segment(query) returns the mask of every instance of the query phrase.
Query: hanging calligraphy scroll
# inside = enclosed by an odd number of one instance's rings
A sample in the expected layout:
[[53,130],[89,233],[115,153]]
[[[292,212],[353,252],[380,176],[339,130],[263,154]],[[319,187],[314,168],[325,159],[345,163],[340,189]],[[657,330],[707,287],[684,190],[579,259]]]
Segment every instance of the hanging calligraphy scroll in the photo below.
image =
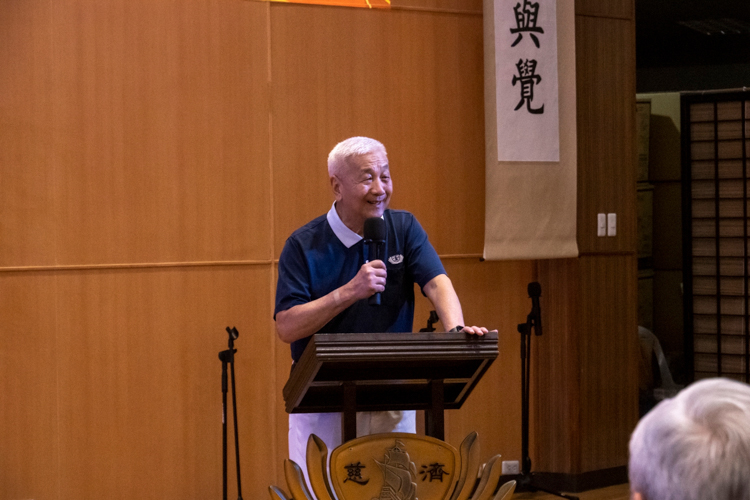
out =
[[576,236],[577,172],[575,40],[575,21],[574,2],[570,0],[484,0],[486,175],[485,240],[484,255],[485,259],[533,259],[574,257],[578,255]]
[[558,81],[556,0],[539,0],[533,3],[528,0],[497,0],[495,4],[495,40],[497,115],[497,139],[498,161],[559,161]]

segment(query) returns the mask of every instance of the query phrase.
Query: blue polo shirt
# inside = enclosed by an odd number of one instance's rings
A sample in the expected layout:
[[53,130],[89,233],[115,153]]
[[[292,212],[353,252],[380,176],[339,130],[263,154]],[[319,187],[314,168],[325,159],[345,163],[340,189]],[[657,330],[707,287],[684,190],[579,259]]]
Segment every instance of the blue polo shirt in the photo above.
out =
[[[446,272],[426,233],[413,215],[406,211],[388,209],[383,214],[386,225],[385,261],[387,270],[386,290],[381,294],[381,306],[371,306],[366,299],[358,301],[332,319],[317,333],[348,333],[411,332],[413,327],[414,301],[414,282],[423,287],[435,277]],[[322,215],[294,232],[287,240],[279,260],[279,273],[276,294],[275,315],[294,306],[315,300],[348,283],[357,273],[365,261],[365,245],[361,239],[355,243],[350,239],[346,244],[336,235],[326,215]],[[291,343],[292,359],[298,361],[309,341],[309,337]]]

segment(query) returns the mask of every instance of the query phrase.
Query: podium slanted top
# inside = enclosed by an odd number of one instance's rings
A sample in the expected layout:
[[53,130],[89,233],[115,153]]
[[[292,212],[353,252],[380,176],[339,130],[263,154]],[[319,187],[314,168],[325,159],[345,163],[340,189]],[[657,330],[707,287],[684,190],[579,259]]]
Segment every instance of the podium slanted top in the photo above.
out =
[[411,410],[429,409],[432,401],[430,381],[443,380],[445,409],[458,409],[498,355],[498,333],[494,332],[479,336],[456,333],[431,332],[424,333],[314,334],[283,390],[287,413],[332,412],[343,412],[343,384],[350,382],[356,384],[356,405],[358,411]]

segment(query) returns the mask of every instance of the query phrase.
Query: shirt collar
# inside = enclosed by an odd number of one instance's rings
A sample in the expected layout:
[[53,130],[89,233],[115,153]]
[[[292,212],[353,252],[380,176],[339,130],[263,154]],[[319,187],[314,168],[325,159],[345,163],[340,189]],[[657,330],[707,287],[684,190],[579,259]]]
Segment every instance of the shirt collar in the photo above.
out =
[[327,220],[334,233],[338,238],[348,249],[364,238],[347,227],[340,218],[335,208],[335,200],[331,208],[327,214]]

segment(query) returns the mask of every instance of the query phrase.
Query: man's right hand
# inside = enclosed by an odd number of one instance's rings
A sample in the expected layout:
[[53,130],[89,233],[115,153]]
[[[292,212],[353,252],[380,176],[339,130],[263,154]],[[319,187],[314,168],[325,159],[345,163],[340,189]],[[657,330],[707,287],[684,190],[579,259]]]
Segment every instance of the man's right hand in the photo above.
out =
[[363,264],[357,274],[347,285],[351,287],[353,294],[358,300],[368,298],[376,293],[385,291],[387,274],[386,265],[382,260],[375,260],[370,262]]
[[283,341],[289,343],[311,335],[319,330],[338,314],[358,300],[365,299],[379,292],[383,292],[385,288],[387,272],[385,263],[379,259],[363,265],[353,279],[343,286],[322,297],[307,303],[297,305],[276,314],[276,327],[279,338]]

